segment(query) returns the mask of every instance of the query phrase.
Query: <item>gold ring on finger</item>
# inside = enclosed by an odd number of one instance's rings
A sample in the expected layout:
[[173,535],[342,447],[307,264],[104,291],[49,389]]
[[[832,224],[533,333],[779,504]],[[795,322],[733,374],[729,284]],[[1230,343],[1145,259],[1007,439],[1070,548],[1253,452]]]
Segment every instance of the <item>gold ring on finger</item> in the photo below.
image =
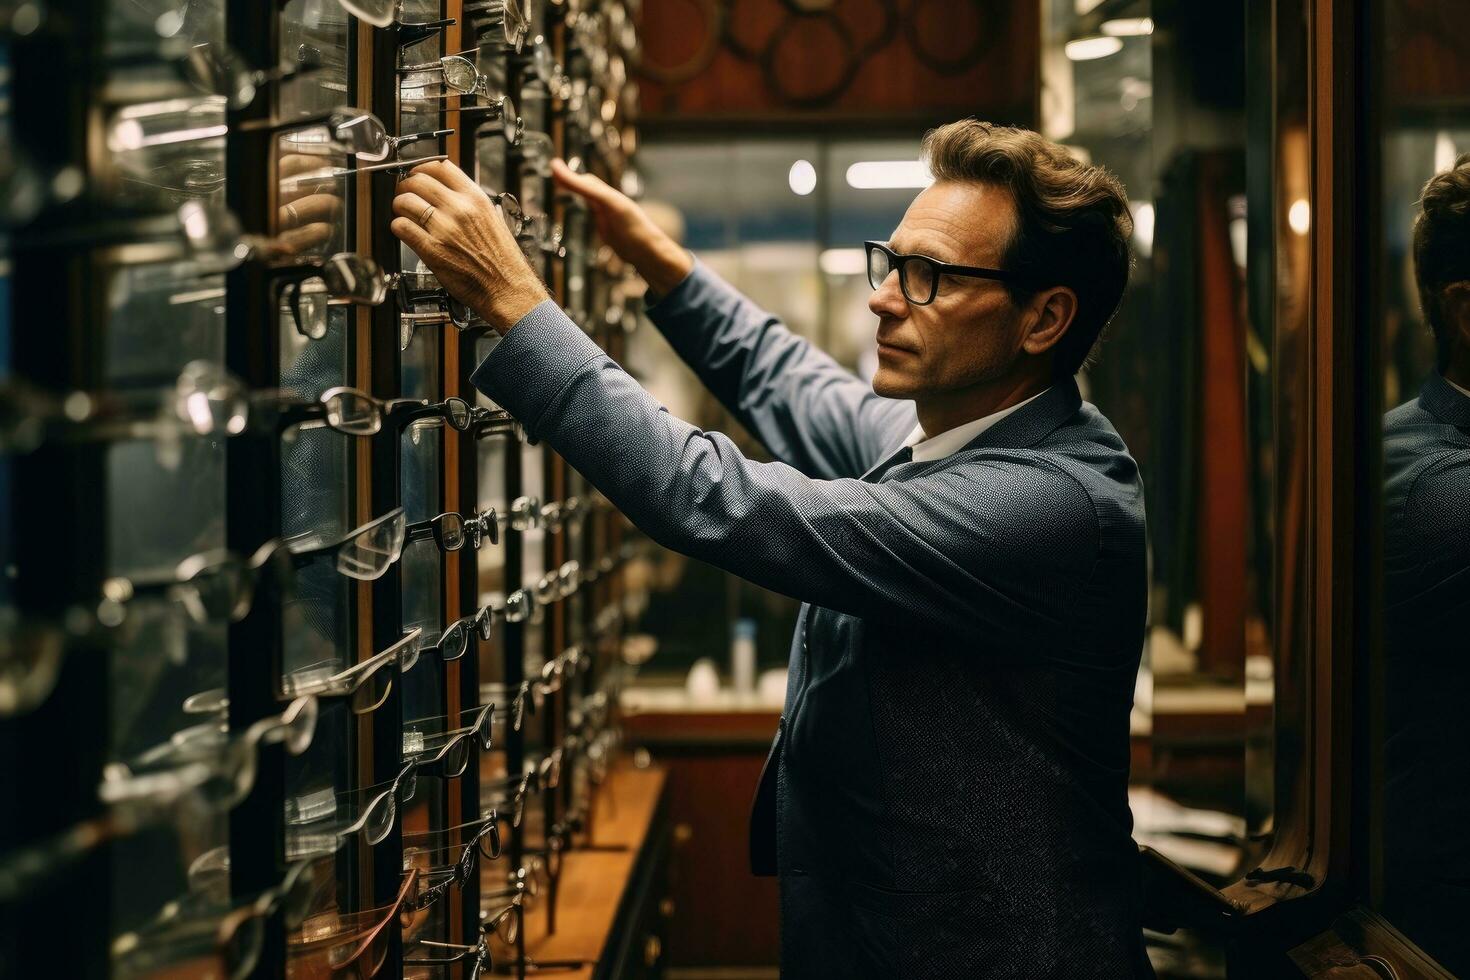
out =
[[435,212],[435,208],[432,204],[426,205],[421,215],[418,223],[425,228]]

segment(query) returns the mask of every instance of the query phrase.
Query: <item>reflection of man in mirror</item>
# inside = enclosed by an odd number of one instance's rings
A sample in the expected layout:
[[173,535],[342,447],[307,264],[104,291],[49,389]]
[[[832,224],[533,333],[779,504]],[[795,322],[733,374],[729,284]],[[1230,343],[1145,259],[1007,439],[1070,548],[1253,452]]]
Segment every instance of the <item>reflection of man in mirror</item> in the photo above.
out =
[[1470,905],[1470,734],[1465,703],[1470,693],[1470,658],[1466,657],[1465,630],[1470,611],[1470,156],[1426,183],[1412,236],[1415,271],[1423,313],[1436,341],[1437,366],[1415,399],[1390,411],[1385,418],[1385,840],[1385,914],[1412,940],[1456,975],[1470,975],[1470,933],[1463,924]]

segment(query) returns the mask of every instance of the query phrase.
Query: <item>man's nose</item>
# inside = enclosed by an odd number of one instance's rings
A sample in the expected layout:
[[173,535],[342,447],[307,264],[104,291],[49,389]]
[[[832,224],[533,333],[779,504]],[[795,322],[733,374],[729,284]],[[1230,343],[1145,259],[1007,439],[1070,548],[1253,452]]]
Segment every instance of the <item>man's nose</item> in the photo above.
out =
[[868,303],[870,311],[879,316],[886,315],[897,318],[904,318],[909,311],[907,302],[900,287],[897,270],[891,272],[871,295]]

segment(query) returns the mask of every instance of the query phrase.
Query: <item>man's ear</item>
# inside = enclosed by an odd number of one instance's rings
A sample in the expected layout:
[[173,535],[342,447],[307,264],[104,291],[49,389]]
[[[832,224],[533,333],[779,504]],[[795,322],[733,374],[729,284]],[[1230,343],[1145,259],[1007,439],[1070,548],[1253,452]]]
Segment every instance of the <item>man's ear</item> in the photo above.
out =
[[1055,347],[1073,323],[1078,309],[1078,301],[1075,293],[1070,287],[1060,286],[1042,291],[1032,298],[1031,305],[1035,319],[1021,346],[1028,354],[1040,355]]
[[1458,343],[1464,349],[1470,352],[1470,282],[1454,282],[1445,287],[1442,302],[1446,319]]

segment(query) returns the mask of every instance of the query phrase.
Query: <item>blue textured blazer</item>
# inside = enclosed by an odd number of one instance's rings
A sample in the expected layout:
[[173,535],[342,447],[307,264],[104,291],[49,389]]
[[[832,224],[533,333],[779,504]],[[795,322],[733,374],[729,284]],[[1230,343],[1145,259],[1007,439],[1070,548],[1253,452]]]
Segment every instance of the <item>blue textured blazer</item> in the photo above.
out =
[[1125,977],[1148,974],[1139,925],[1136,855],[1126,794],[1130,710],[1145,621],[1144,500],[1136,466],[1116,432],[1068,379],[945,459],[892,466],[871,480],[862,477],[897,450],[917,421],[913,404],[884,398],[697,263],[693,273],[649,310],[649,316],[716,395],[780,461],[752,462],[727,438],[675,419],[547,300],[507,334],[470,379],[567,459],[654,540],[803,602],[793,645],[784,715],[763,783],[773,806],[755,808],[753,858],[765,864],[759,841],[775,838],[781,880],[783,973],[790,977]]
[[1384,912],[1399,929],[1456,976],[1470,976],[1470,936],[1464,926],[1464,911],[1470,903],[1470,850],[1466,846],[1466,829],[1470,824],[1470,730],[1464,707],[1470,692],[1470,660],[1466,656],[1466,624],[1470,622],[1470,399],[1436,373],[1425,382],[1418,397],[1386,414],[1384,426],[1384,560],[1385,582],[1384,655]]

